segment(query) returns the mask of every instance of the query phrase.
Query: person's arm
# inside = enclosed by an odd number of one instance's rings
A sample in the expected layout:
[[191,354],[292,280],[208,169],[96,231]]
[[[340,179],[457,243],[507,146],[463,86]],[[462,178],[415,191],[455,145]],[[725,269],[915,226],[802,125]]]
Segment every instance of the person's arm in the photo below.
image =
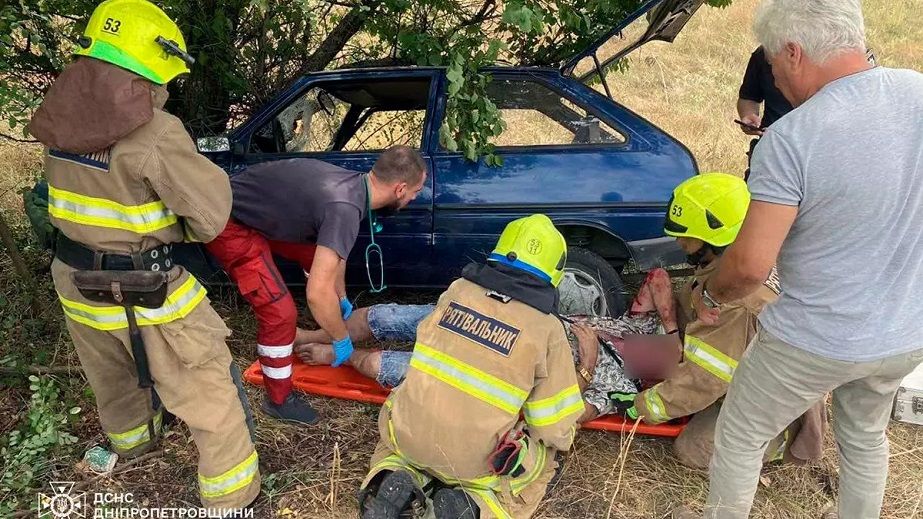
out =
[[339,268],[336,281],[336,290],[338,298],[342,300],[347,297],[345,282],[346,265],[346,261],[341,261],[339,264]]
[[689,324],[685,331],[683,360],[669,378],[638,394],[633,401],[639,417],[647,423],[656,424],[676,418],[693,414],[706,408],[724,396],[738,362],[747,346],[749,337],[750,313],[744,305],[734,305],[721,312],[719,321],[713,325],[697,320]]
[[544,361],[545,376],[536,380],[535,384],[523,407],[523,413],[531,439],[540,441],[546,446],[565,451],[571,446],[577,421],[584,411],[584,404],[573,365],[573,356],[565,333],[563,329],[555,331],[549,339],[548,353]]
[[318,244],[315,254],[310,275],[306,289],[308,305],[314,319],[323,330],[336,342],[348,336],[347,327],[342,317],[340,307],[340,299],[336,290],[336,285],[340,270],[340,264],[345,262],[334,250]]
[[[762,51],[758,49],[751,54],[739,91],[737,110],[740,120],[758,128],[762,127],[760,106],[765,97],[763,92],[760,73],[765,57]],[[741,126],[741,130],[748,135],[760,136],[764,133],[760,131],[749,130]]]
[[[361,216],[360,210],[351,204],[339,202],[325,204],[323,219],[319,226],[316,243],[318,250],[325,248],[340,260],[336,264],[330,266],[334,269],[330,279],[324,281],[330,283],[330,288],[334,293],[342,321],[349,318],[353,309],[352,303],[346,298],[345,279],[346,261],[357,237]],[[309,299],[312,285],[310,280],[307,287]],[[311,279],[315,276],[315,266],[312,266]],[[315,256],[315,265],[317,261]]]
[[798,207],[757,201],[752,201],[749,207],[748,212],[738,237],[723,255],[717,273],[704,285],[710,295],[720,302],[735,301],[752,293],[766,281],[777,260],[781,247],[791,228],[797,215]]
[[801,162],[796,150],[776,131],[770,130],[757,148],[752,165],[752,174],[749,184],[752,200],[738,236],[725,252],[715,274],[693,292],[693,303],[699,319],[709,323],[714,323],[721,309],[708,309],[702,300],[702,290],[706,288],[712,299],[719,303],[735,301],[755,291],[768,277],[777,260],[780,250],[797,217],[804,190]]
[[[595,371],[598,360],[599,348],[598,337],[594,330],[588,326],[581,324],[573,324],[572,329],[578,343],[579,363],[574,367],[577,374],[577,381],[581,394],[583,393],[591,381]],[[586,373],[591,380],[587,380],[582,373]]]
[[142,178],[146,179],[165,205],[178,216],[184,218],[184,233],[187,241],[209,242],[223,230],[230,218],[232,198],[228,174],[198,152],[191,138],[177,118],[170,117],[169,123],[155,141],[154,150],[142,164],[139,170]]

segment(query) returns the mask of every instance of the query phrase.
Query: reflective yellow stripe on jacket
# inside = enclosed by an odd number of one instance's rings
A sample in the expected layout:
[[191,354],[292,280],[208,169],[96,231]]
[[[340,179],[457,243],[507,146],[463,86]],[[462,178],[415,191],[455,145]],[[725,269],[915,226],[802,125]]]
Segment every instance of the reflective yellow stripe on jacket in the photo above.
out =
[[246,459],[234,467],[222,474],[214,477],[206,477],[200,474],[198,475],[201,496],[205,498],[218,498],[228,495],[245,487],[252,483],[258,471],[258,456],[255,449]]
[[684,353],[686,360],[694,363],[725,382],[730,383],[738,362],[700,339],[686,334],[684,348]]
[[123,230],[141,234],[151,233],[178,223],[178,217],[160,200],[135,206],[123,205],[107,199],[92,197],[71,192],[49,185],[49,213],[53,217],[81,225]]
[[581,413],[584,409],[582,397],[578,386],[574,384],[551,397],[534,401],[527,401],[524,405],[523,410],[525,419],[528,424],[535,427],[540,427],[552,425],[576,413]]
[[[206,297],[206,291],[191,274],[177,289],[167,296],[165,303],[162,307],[154,309],[135,307],[137,321],[139,326],[164,324],[185,317]],[[59,294],[64,312],[68,317],[77,322],[98,330],[110,331],[128,328],[128,321],[123,308],[119,306],[93,306],[68,299]]]
[[665,405],[657,390],[658,384],[644,392],[643,398],[646,406],[650,414],[647,418],[653,422],[662,422],[667,421],[671,418],[667,415]]
[[[106,433],[113,447],[118,450],[124,451],[128,451],[151,441],[152,439],[148,422],[146,421],[140,425],[127,431],[119,433]],[[162,424],[162,412],[158,411],[152,418],[154,431],[155,434],[159,434]]]
[[471,396],[496,407],[512,415],[518,415],[528,394],[526,391],[450,356],[425,345],[416,343],[410,366],[439,380]]

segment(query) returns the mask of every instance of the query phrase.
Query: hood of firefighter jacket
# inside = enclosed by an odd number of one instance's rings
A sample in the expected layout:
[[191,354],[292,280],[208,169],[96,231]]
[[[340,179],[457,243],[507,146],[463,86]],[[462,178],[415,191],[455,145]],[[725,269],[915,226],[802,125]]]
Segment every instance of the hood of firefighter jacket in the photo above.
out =
[[536,309],[546,314],[557,314],[559,299],[557,289],[548,283],[527,272],[506,265],[494,263],[483,264],[477,263],[470,263],[463,269],[461,277],[488,289],[510,297]]
[[29,133],[48,147],[75,154],[93,153],[107,148],[153,118],[153,110],[162,108],[167,96],[166,89],[155,85],[141,76],[111,64],[91,58],[79,58],[64,69],[49,89],[28,126]]

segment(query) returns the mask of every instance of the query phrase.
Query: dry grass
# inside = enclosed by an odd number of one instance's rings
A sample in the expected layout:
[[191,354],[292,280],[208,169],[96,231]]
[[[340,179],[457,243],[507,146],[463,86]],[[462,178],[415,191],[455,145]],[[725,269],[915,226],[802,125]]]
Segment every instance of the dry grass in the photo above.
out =
[[[654,44],[635,55],[629,74],[613,74],[613,88],[618,100],[675,135],[693,150],[703,170],[743,171],[747,139],[732,122],[737,86],[753,43],[748,24],[756,0],[738,0],[727,10],[703,9],[674,45]],[[302,430],[257,416],[258,444],[265,476],[264,495],[257,508],[257,517],[327,518],[355,516],[355,492],[367,469],[367,462],[377,439],[376,407],[349,402],[311,398],[325,420],[318,426]],[[598,432],[582,432],[565,464],[562,476],[539,509],[538,517],[664,518],[679,504],[701,509],[707,490],[707,474],[680,466],[672,456],[670,441],[644,437],[629,438]],[[182,426],[177,426],[165,441],[165,455],[110,479],[102,479],[92,490],[132,491],[139,502],[160,506],[195,505],[195,448]],[[817,517],[835,498],[837,460],[830,438],[824,459],[817,466],[805,468],[767,467],[756,500],[753,517],[771,519]],[[865,1],[870,42],[882,64],[923,69],[923,5],[920,0]],[[923,518],[923,428],[892,424],[889,434],[891,441],[891,469],[883,517],[899,519]],[[22,222],[19,188],[26,186],[39,167],[38,150],[0,141],[0,210]],[[229,344],[242,367],[254,358],[255,322],[245,305],[231,292],[214,294],[215,304],[235,332]],[[104,441],[93,413],[88,413],[76,428],[83,447]],[[75,466],[75,459],[58,459],[52,479],[79,480],[88,477]],[[23,408],[24,402],[11,392],[0,399],[5,416]],[[405,303],[434,298],[433,294],[403,294]],[[67,338],[55,333],[56,347],[67,352]],[[261,401],[260,389],[247,388],[254,406]],[[4,255],[0,255],[0,264],[6,273],[9,267]],[[73,355],[57,361],[60,365],[75,361]],[[363,297],[362,305],[375,302]]]

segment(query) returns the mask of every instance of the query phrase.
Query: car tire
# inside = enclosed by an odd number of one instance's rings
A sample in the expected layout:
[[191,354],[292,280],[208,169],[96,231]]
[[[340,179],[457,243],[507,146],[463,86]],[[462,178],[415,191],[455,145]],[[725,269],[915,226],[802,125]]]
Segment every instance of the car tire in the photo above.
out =
[[578,247],[569,247],[564,277],[558,288],[561,300],[559,313],[607,316],[620,316],[626,311],[626,304],[623,284],[614,267],[601,256],[590,250]]

